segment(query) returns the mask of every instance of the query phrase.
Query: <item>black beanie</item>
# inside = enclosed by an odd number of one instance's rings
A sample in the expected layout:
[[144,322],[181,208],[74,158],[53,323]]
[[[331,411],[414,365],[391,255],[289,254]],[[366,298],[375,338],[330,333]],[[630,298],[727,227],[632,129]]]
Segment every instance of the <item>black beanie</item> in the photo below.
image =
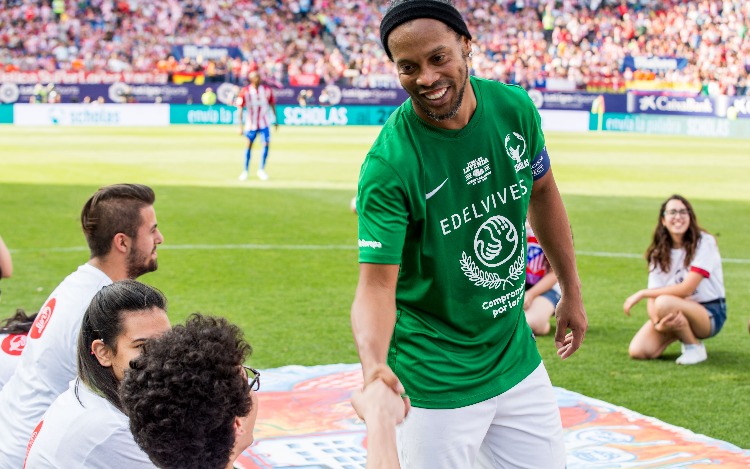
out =
[[388,35],[398,26],[409,21],[421,18],[428,18],[438,20],[444,23],[458,33],[472,40],[466,24],[457,9],[448,3],[437,0],[407,0],[390,9],[384,16],[380,26],[380,31],[381,41],[388,56],[392,61],[392,56],[387,44]]

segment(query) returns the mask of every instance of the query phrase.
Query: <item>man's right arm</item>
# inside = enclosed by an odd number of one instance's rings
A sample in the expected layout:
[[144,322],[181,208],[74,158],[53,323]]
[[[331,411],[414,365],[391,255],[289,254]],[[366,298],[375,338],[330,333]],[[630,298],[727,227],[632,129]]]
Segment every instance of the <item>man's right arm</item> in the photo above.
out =
[[360,263],[360,271],[359,280],[351,312],[351,320],[353,333],[363,370],[365,385],[379,378],[385,378],[394,373],[386,364],[388,351],[396,319],[396,304],[395,299],[396,287],[400,265],[384,264]]

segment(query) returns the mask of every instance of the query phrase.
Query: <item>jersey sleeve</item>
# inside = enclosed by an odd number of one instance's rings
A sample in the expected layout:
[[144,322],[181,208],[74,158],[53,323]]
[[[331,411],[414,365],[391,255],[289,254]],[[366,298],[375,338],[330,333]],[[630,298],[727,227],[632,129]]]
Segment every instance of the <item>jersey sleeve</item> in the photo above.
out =
[[408,220],[408,212],[406,204],[405,190],[401,180],[391,166],[376,156],[369,155],[361,168],[357,199],[359,262],[381,264],[400,264]]
[[235,105],[238,107],[244,107],[245,103],[245,99],[244,98],[246,89],[244,88],[245,87],[241,88],[239,93],[237,97],[235,99]]
[[658,267],[650,266],[649,271],[648,279],[647,288],[651,289],[654,288],[660,288],[664,286],[664,282],[663,275]]
[[706,234],[702,234],[698,244],[697,249],[689,270],[692,272],[696,272],[705,278],[710,278],[711,274],[716,264],[720,262],[720,259],[717,245],[715,239],[711,236]]

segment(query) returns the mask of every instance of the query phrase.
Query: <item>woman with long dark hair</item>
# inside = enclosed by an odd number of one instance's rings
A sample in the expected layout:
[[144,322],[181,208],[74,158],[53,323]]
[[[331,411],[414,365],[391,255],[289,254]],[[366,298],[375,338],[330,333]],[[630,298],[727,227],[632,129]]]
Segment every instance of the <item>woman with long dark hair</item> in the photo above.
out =
[[95,295],[83,318],[77,349],[78,375],[71,383],[70,388],[54,401],[32,434],[26,461],[27,468],[67,468],[71,467],[149,469],[154,468],[147,455],[137,446],[130,431],[128,418],[122,411],[118,388],[131,361],[140,355],[141,348],[148,340],[158,337],[171,328],[166,313],[166,299],[158,290],[134,280],[124,280],[105,287]]
[[15,315],[0,322],[0,390],[14,372],[20,361],[19,359],[26,343],[28,333],[37,315],[36,313],[28,317],[23,309],[17,309]]
[[634,336],[629,347],[630,357],[637,359],[653,359],[660,356],[669,344],[678,340],[682,343],[682,354],[675,362],[687,366],[707,360],[707,352],[701,340],[714,336],[720,331],[726,319],[725,292],[721,259],[716,239],[699,225],[694,211],[688,200],[679,195],[672,195],[662,204],[652,242],[646,253],[649,269],[648,288],[638,291],[627,298],[623,306],[625,313],[629,315],[632,307],[644,298],[648,300],[647,308],[649,319]]

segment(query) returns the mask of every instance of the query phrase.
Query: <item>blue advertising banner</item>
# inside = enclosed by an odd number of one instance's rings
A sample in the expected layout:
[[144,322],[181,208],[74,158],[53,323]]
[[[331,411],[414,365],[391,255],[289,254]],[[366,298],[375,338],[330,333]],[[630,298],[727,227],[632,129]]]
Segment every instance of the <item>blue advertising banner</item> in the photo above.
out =
[[[121,81],[110,84],[93,84],[69,85],[63,84],[41,85],[6,83],[0,84],[0,103],[24,103],[46,101],[49,96],[59,96],[61,103],[80,103],[99,100],[105,103],[149,103],[192,104],[201,102],[201,96],[210,86],[217,95],[217,101],[222,104],[233,105],[241,87],[231,83],[209,83],[198,85],[192,83],[176,84],[128,84]],[[409,97],[403,89],[367,89],[329,85],[314,87],[272,87],[277,104],[313,106],[356,106],[360,105],[373,106],[399,106]]]
[[600,94],[595,93],[575,92],[558,92],[542,91],[534,89],[528,91],[529,96],[539,110],[560,110],[583,111],[590,111],[592,104]]
[[397,107],[393,106],[305,106],[307,107],[282,105],[277,107],[280,124],[300,126],[327,126],[334,125],[338,126],[351,125],[383,125]]
[[730,104],[726,112],[727,118],[732,119],[750,119],[750,96],[743,97],[732,97]]
[[736,138],[750,138],[750,120],[738,120],[723,118],[699,117],[638,114],[633,115],[616,113],[607,113],[602,116],[590,114],[589,130],[596,131],[634,132],[649,134],[660,134],[682,136],[690,136]]
[[621,71],[625,71],[629,67],[632,71],[639,70],[650,70],[656,72],[674,70],[679,70],[685,68],[688,64],[687,58],[673,57],[634,56],[629,55],[624,57],[623,62],[621,67]]
[[[660,95],[637,95],[629,92],[626,97],[627,102],[626,111],[630,113],[659,114],[685,115],[700,116],[716,116],[722,114],[716,111],[720,108],[712,98],[706,96],[688,97],[679,97]],[[727,100],[725,99],[722,107],[725,113]]]
[[[278,115],[278,123],[282,125],[299,126],[335,126],[358,125],[382,125],[394,110],[395,106],[300,106],[278,105],[277,109]],[[169,116],[169,124],[239,124],[237,108],[233,106],[221,105],[208,106],[196,105],[170,105]]]

